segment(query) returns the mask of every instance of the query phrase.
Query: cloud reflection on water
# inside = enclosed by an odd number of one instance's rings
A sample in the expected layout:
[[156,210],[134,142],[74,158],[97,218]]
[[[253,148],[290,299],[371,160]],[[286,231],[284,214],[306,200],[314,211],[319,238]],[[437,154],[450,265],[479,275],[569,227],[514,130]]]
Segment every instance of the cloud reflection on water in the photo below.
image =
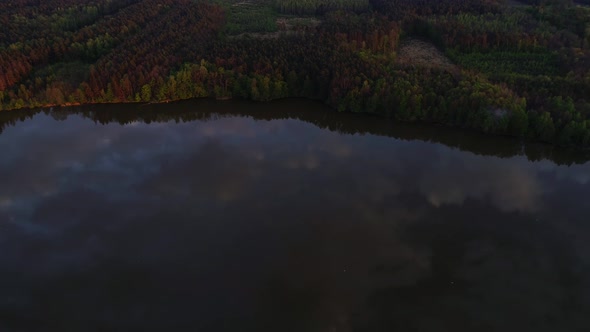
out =
[[[386,330],[403,323],[425,331],[478,326],[510,328],[501,320],[510,317],[520,326],[550,315],[554,322],[563,322],[560,314],[572,316],[572,328],[585,321],[575,310],[569,311],[562,306],[573,299],[580,308],[588,308],[588,291],[569,289],[570,279],[588,287],[588,275],[581,257],[585,247],[571,248],[564,234],[578,227],[575,218],[584,218],[583,206],[567,221],[534,222],[539,216],[556,215],[563,203],[553,198],[571,190],[571,182],[578,184],[578,201],[588,194],[589,164],[568,168],[546,163],[531,163],[519,157],[504,159],[478,156],[441,145],[366,135],[342,135],[293,120],[258,121],[239,117],[178,124],[97,125],[75,116],[59,123],[44,115],[33,120],[8,129],[0,136],[0,150],[6,151],[0,164],[0,216],[1,220],[0,249],[6,253],[0,260],[6,271],[5,284],[11,286],[5,301],[0,303],[0,317],[16,326],[32,316],[41,320],[72,315],[112,327],[129,328],[140,326],[142,317],[155,317],[152,328],[204,324],[204,330],[223,330],[219,324],[225,320],[227,330],[240,326],[243,330],[259,330],[261,326],[312,331],[346,331],[363,326],[369,330]],[[43,305],[63,290],[68,294],[48,313],[43,313]],[[527,310],[502,306],[513,301],[525,302]],[[88,308],[74,306],[76,297],[88,299]],[[201,315],[187,313],[189,301]],[[556,323],[537,326],[539,330],[556,327]],[[157,299],[170,299],[171,310]],[[453,321],[459,312],[465,320]]]

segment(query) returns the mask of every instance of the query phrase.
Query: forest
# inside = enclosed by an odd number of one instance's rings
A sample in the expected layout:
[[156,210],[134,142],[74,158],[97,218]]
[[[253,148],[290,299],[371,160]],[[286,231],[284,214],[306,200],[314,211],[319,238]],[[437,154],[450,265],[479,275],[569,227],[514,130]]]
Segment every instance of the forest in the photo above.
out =
[[0,111],[35,109],[46,107],[104,103],[154,103],[205,97],[221,99],[237,98],[260,101],[297,97],[321,100],[339,111],[370,113],[410,122],[427,122],[567,146],[590,146],[590,2],[585,0],[244,0],[16,0],[0,3],[0,93]]

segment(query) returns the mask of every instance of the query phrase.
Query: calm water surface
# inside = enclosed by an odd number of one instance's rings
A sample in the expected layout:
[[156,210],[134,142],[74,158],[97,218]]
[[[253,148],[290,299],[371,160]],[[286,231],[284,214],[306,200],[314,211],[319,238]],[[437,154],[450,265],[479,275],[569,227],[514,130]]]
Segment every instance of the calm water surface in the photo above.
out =
[[515,141],[441,129],[401,126],[377,118],[330,113],[314,102],[286,101],[268,104],[200,101],[157,106],[96,106],[66,111],[42,112],[25,121],[5,120],[0,139],[0,331],[552,331],[588,331],[590,320],[590,164],[572,154],[571,160],[556,153],[538,152],[548,147],[526,147]]

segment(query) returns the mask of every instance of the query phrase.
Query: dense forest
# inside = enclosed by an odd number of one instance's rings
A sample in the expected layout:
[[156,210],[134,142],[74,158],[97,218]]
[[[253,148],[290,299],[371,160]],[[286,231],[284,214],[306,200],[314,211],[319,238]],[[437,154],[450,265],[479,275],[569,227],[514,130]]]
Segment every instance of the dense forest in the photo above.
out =
[[447,0],[152,0],[15,0],[0,3],[0,101],[0,111],[86,103],[160,102],[201,97],[236,98],[264,101],[288,97],[302,97],[320,100],[341,111],[373,113],[405,121],[431,122],[562,145],[590,146],[590,9],[588,0]]

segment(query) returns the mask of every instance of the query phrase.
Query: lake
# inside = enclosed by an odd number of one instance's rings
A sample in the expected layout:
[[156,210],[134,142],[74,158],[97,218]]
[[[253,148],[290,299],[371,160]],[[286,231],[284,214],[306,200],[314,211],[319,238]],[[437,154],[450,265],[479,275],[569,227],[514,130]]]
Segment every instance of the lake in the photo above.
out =
[[373,116],[336,113],[312,101],[289,100],[260,104],[245,102],[200,100],[158,105],[100,105],[48,111],[0,112],[0,331],[568,331],[587,331],[590,319],[590,160],[585,153],[433,126],[401,124]]

